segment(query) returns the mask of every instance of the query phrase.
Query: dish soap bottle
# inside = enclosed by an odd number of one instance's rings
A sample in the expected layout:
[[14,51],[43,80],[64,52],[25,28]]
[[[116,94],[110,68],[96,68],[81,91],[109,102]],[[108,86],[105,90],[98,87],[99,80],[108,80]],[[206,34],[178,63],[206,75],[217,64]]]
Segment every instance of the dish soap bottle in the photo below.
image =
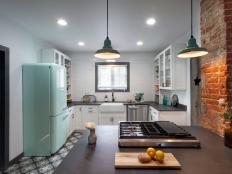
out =
[[163,97],[163,105],[167,105],[168,99],[167,101],[167,96],[165,94]]
[[106,102],[108,102],[108,97],[109,96],[105,95],[104,100]]

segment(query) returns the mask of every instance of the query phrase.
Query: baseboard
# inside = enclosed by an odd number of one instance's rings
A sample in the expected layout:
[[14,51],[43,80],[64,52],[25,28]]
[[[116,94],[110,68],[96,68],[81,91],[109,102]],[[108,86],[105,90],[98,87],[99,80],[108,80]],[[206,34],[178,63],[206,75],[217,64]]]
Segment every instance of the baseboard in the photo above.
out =
[[20,154],[10,161],[9,162],[7,166],[8,167],[16,163],[17,163],[18,160],[23,157],[23,153]]

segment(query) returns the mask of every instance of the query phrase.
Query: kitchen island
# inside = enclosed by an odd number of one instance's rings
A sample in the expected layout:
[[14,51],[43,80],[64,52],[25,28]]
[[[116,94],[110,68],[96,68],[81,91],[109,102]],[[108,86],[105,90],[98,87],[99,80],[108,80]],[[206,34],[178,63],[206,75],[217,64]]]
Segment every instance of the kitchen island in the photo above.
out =
[[164,148],[163,151],[173,153],[182,166],[181,170],[168,170],[134,169],[115,169],[114,164],[114,160],[115,152],[138,152],[145,151],[145,148],[118,148],[118,126],[98,126],[96,133],[98,138],[96,146],[90,146],[87,139],[88,135],[88,131],[83,131],[83,136],[56,170],[54,174],[65,174],[63,173],[72,174],[232,174],[232,149],[225,147],[223,143],[223,139],[215,134],[203,128],[199,127],[186,127],[184,128],[199,139],[201,143],[201,148]]

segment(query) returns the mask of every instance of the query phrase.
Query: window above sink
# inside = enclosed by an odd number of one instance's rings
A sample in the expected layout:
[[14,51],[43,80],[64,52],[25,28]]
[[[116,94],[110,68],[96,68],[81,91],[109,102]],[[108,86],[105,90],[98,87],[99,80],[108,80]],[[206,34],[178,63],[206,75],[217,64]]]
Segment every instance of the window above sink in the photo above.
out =
[[95,63],[95,91],[98,92],[108,92],[112,91],[117,92],[129,92],[129,72],[130,74],[129,62],[101,62],[99,63]]

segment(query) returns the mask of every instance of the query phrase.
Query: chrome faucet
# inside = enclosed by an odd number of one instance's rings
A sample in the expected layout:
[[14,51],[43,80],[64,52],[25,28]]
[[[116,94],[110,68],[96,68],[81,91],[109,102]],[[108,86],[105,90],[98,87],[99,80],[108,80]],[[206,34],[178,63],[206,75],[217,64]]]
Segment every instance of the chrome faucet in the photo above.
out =
[[114,92],[112,88],[112,102],[115,102]]

